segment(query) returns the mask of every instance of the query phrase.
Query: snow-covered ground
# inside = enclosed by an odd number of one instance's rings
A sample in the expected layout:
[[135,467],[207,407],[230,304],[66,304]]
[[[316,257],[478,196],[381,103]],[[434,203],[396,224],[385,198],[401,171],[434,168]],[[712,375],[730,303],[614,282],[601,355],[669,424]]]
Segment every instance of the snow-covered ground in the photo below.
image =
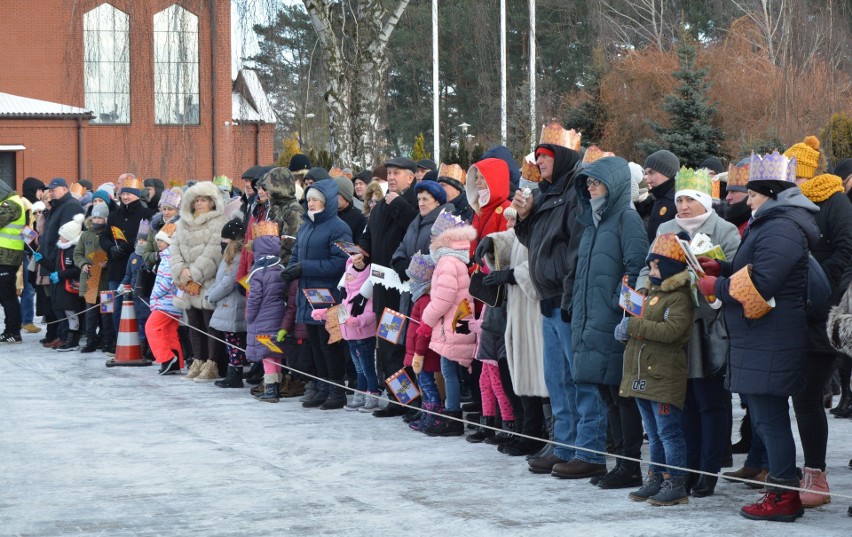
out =
[[[397,418],[381,420],[359,412],[306,410],[293,399],[270,405],[253,401],[246,389],[232,390],[156,375],[156,368],[106,368],[104,354],[57,353],[36,344],[42,334],[26,335],[24,344],[0,347],[0,368],[4,375],[0,396],[0,535],[47,536],[184,535],[188,536],[377,535],[570,535],[607,536],[671,535],[740,536],[852,536],[852,519],[845,514],[852,500],[839,498],[824,508],[810,510],[795,524],[752,522],[736,514],[740,506],[760,496],[743,485],[721,482],[714,497],[691,500],[687,506],[664,508],[628,501],[627,490],[603,491],[583,481],[567,481],[529,473],[523,457],[509,458],[490,446],[469,444],[462,438],[429,438],[411,431]],[[852,497],[852,471],[846,467],[852,454],[852,421],[830,418],[828,471],[832,491]],[[734,457],[737,468],[745,456]]]

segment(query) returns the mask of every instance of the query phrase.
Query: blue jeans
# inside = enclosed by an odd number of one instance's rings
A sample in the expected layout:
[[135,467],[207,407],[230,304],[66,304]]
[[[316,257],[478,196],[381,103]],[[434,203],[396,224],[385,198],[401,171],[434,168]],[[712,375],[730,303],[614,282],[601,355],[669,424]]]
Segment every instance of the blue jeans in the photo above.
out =
[[422,403],[431,403],[435,405],[440,405],[440,395],[433,372],[422,371],[417,377],[418,383],[420,387],[422,395]]
[[30,256],[25,254],[23,264],[23,289],[21,297],[21,310],[22,324],[29,324],[33,323],[34,315],[34,309],[35,289],[28,279],[27,266]]
[[[769,465],[768,457],[764,443],[755,428],[753,420],[750,425],[752,432],[752,439],[751,446],[747,455],[744,465],[751,468],[768,469]],[[747,395],[740,394],[740,398],[743,403],[747,405],[749,404]]]
[[378,392],[378,383],[375,368],[375,357],[376,337],[359,340],[352,340],[348,341],[350,350],[350,354],[357,374],[357,386],[360,391]]
[[[113,322],[115,334],[118,334],[121,315],[122,304],[125,297],[116,295],[114,302]],[[120,281],[108,281],[108,286],[109,290],[115,291],[122,285]]]
[[554,441],[564,444],[576,446],[578,450],[557,445],[554,451],[555,455],[564,460],[576,458],[585,462],[604,465],[606,457],[586,450],[605,452],[607,431],[607,409],[601,397],[596,384],[575,383],[572,378],[571,367],[574,358],[571,349],[571,325],[562,321],[560,309],[555,308],[550,315],[543,317],[544,365],[545,382],[550,396],[554,430]]
[[458,363],[441,356],[441,371],[444,378],[445,386],[445,409],[448,411],[460,411],[460,387],[458,369]]
[[[768,462],[769,476],[775,479],[788,481],[796,479],[796,448],[791,427],[789,412],[788,397],[780,396],[749,394],[747,400],[751,421],[754,431],[752,446],[753,450],[758,436],[761,437]],[[755,466],[759,468],[765,468],[768,466]]]
[[684,407],[682,424],[687,445],[688,468],[715,473],[719,472],[727,448],[728,438],[718,432],[729,427],[730,412],[729,407],[730,395],[724,388],[724,378],[693,378],[688,380],[686,398]]
[[650,470],[656,474],[664,472],[674,476],[684,475],[683,471],[659,466],[655,463],[667,464],[683,468],[687,465],[686,452],[686,444],[682,428],[682,411],[673,405],[637,398],[636,400],[649,441],[650,461],[651,461]]

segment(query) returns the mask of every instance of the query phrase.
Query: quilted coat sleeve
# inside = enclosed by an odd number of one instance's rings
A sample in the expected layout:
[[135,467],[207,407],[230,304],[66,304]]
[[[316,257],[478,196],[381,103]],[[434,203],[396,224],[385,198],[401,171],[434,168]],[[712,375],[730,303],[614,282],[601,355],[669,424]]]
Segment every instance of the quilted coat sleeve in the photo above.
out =
[[673,294],[673,299],[667,310],[668,314],[666,319],[658,321],[635,317],[631,317],[628,326],[628,333],[632,336],[640,339],[662,343],[674,343],[683,339],[685,333],[691,329],[694,316],[694,308],[691,298],[685,293],[677,292]]
[[263,271],[261,270],[254,274],[250,280],[250,290],[248,294],[246,308],[246,321],[249,323],[254,323],[260,310],[263,297]]
[[433,328],[439,323],[441,318],[448,314],[455,303],[456,297],[460,291],[459,282],[464,280],[459,268],[466,273],[466,270],[460,260],[445,256],[440,259],[433,273],[431,285],[431,300],[423,312],[423,323]]

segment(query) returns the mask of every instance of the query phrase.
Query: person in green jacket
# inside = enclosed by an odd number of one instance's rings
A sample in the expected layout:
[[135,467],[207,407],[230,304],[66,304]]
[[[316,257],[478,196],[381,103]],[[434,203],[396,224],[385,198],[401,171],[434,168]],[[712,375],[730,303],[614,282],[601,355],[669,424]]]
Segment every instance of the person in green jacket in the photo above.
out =
[[686,445],[681,423],[687,383],[687,360],[685,348],[690,336],[696,303],[692,290],[684,252],[678,242],[679,235],[669,233],[658,236],[647,258],[651,286],[641,317],[627,317],[615,328],[615,339],[628,342],[624,357],[620,396],[635,398],[649,439],[651,465],[648,479],[643,487],[629,495],[631,500],[666,506],[688,503],[688,497],[684,486],[686,477],[684,471],[657,466],[661,464],[682,468],[686,467]]

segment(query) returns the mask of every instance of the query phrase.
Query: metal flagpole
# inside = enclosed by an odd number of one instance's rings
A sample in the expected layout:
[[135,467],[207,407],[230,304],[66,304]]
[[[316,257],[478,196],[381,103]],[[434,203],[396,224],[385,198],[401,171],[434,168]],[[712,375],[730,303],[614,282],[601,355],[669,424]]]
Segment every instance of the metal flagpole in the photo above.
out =
[[529,38],[530,42],[529,47],[530,52],[529,59],[529,76],[530,98],[530,151],[535,148],[537,138],[536,135],[537,126],[536,117],[536,68],[536,26],[535,19],[536,9],[535,0],[529,0]]
[[433,77],[433,153],[435,162],[440,163],[440,129],[439,125],[440,121],[439,116],[439,73],[438,22],[438,0],[432,0],[432,25]]
[[506,146],[507,140],[507,63],[506,8],[505,0],[500,0],[500,51],[501,57],[500,61],[501,67],[501,143]]

